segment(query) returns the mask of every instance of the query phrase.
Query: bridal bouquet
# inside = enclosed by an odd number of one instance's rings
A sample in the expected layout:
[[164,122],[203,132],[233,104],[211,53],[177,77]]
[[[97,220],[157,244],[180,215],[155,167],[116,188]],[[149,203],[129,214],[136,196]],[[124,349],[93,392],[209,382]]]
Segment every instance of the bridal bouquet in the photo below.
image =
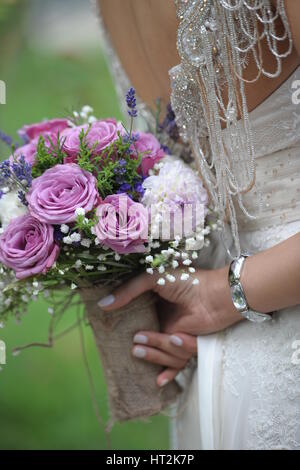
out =
[[134,88],[130,89],[126,97],[131,122],[130,129],[113,119],[98,120],[92,114],[92,109],[88,105],[68,119],[55,119],[23,127],[19,133],[24,142],[22,146],[12,148],[11,156],[0,164],[0,216],[1,224],[0,247],[0,321],[4,323],[9,314],[21,315],[28,303],[41,295],[50,298],[53,292],[79,293],[86,308],[86,315],[93,329],[106,377],[112,417],[121,420],[154,414],[176,398],[179,388],[174,382],[159,390],[155,380],[160,368],[132,358],[131,352],[132,338],[138,330],[146,329],[159,330],[154,294],[146,294],[119,311],[107,314],[99,309],[98,300],[109,293],[117,284],[145,270],[151,275],[156,275],[159,285],[175,282],[174,269],[178,272],[182,282],[190,281],[197,285],[198,279],[191,280],[195,269],[192,265],[202,247],[208,243],[207,236],[216,225],[208,222],[208,196],[197,173],[180,160],[170,156],[168,150],[153,133],[133,132],[133,122],[137,114]]

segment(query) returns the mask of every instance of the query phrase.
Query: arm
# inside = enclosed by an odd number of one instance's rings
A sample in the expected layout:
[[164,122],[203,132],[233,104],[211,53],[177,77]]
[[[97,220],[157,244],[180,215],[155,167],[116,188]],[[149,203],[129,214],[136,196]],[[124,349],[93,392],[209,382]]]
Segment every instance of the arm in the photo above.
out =
[[263,312],[268,312],[292,306],[300,303],[300,232],[294,236],[282,242],[270,249],[264,251],[248,258],[245,263],[241,278],[249,305],[254,309]]

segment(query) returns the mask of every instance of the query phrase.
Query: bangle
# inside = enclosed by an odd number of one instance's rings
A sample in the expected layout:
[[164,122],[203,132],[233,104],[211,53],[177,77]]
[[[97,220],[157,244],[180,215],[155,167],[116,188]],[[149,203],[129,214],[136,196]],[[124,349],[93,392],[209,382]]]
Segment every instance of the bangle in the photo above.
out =
[[263,313],[250,309],[244,291],[241,281],[241,274],[244,263],[248,255],[241,255],[240,257],[232,261],[229,268],[229,275],[228,275],[230,290],[232,301],[235,307],[245,319],[254,322],[262,322],[267,321],[272,319],[272,315]]

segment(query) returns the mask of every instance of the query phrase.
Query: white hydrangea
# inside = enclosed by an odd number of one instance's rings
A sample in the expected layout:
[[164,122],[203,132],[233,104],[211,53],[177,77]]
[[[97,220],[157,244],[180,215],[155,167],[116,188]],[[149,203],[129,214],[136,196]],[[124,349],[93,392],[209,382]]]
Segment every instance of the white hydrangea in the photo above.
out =
[[[188,167],[184,162],[175,159],[166,161],[158,173],[148,177],[143,183],[145,193],[142,202],[151,212],[151,221],[153,238],[157,238],[158,234],[164,239],[169,239],[168,232],[174,230],[176,237],[180,239],[181,236],[187,237],[192,235],[197,228],[202,225],[208,202],[208,195],[199,176],[195,172],[192,168]],[[162,234],[158,232],[160,225],[163,220],[163,230]],[[184,223],[185,233],[182,233],[182,214],[184,218]],[[175,215],[175,223],[169,221],[172,217],[173,212]],[[181,213],[181,220],[176,216]],[[186,209],[183,211],[184,205]],[[167,221],[169,226],[167,228]]]
[[19,216],[24,215],[29,211],[21,202],[16,191],[11,191],[2,195],[0,199],[0,221],[3,229],[5,229],[13,219]]

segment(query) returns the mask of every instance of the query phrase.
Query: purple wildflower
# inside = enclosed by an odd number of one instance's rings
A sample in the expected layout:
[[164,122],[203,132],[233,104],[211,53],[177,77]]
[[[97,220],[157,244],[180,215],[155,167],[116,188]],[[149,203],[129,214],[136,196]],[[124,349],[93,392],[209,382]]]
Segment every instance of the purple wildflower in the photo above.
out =
[[5,144],[11,148],[13,146],[14,148],[18,148],[19,145],[15,142],[14,141],[12,137],[6,134],[2,131],[0,129],[0,140],[5,143]]
[[28,202],[27,202],[25,193],[24,192],[20,190],[19,192],[18,190],[18,197],[21,202],[24,206],[28,206]]
[[137,117],[136,100],[136,92],[134,88],[132,86],[128,91],[126,95],[126,101],[128,109],[128,113],[132,118]]
[[26,161],[24,156],[23,155],[19,158],[18,162],[14,162],[12,165],[12,170],[17,180],[28,187],[30,187],[32,182],[31,167],[31,165],[27,162]]
[[175,114],[171,106],[171,104],[168,104],[167,108],[167,112],[165,117],[163,121],[159,126],[160,130],[166,132],[172,140],[176,141],[175,142],[179,140],[179,131],[176,122],[175,118]]

